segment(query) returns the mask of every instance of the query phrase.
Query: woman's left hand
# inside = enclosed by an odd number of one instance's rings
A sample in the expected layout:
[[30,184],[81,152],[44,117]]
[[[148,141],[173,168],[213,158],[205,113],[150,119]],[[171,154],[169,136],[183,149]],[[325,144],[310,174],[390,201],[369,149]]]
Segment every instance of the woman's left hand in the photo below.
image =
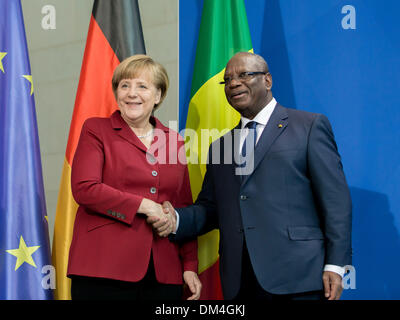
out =
[[192,294],[187,300],[198,300],[200,297],[202,286],[197,274],[195,272],[191,271],[184,271],[183,276],[184,281],[188,286]]

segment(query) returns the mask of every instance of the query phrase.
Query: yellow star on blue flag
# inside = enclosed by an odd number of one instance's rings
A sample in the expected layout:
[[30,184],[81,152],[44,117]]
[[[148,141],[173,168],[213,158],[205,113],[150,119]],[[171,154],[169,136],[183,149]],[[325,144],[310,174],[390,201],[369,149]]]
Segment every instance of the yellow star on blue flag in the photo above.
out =
[[4,68],[2,61],[3,59],[7,54],[7,52],[0,52],[0,70],[4,73],[5,73]]
[[31,88],[30,95],[32,95],[34,91],[33,82],[32,75],[23,75],[24,78],[28,80],[31,84]]
[[35,251],[39,249],[40,246],[34,246],[28,247],[25,242],[21,234],[20,240],[19,247],[18,249],[6,250],[6,252],[17,257],[17,259],[15,267],[15,271],[25,262],[35,267],[36,269],[36,265],[32,257],[32,255]]

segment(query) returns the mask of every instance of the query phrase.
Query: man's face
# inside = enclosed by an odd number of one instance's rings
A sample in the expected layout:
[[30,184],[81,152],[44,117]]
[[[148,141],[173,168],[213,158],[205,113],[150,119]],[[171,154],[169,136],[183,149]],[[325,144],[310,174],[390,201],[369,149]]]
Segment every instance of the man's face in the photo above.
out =
[[272,96],[269,92],[272,86],[272,79],[270,74],[268,73],[264,75],[262,74],[254,75],[245,80],[239,79],[239,75],[245,72],[256,72],[265,71],[265,66],[260,63],[254,56],[243,54],[237,54],[229,61],[226,67],[224,78],[225,81],[231,79],[225,85],[225,91],[226,97],[230,105],[242,115],[250,119],[254,118],[261,109],[266,106]]

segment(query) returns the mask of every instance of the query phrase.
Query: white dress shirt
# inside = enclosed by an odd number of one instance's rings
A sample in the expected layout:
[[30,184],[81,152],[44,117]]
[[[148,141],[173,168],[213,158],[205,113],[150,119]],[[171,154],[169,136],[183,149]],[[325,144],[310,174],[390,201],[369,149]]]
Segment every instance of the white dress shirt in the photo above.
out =
[[246,137],[247,137],[249,130],[250,129],[245,126],[251,121],[253,121],[257,123],[256,130],[257,134],[256,145],[259,140],[263,131],[269,120],[271,115],[273,112],[277,103],[274,97],[255,117],[251,120],[242,116],[241,117],[241,129],[242,129],[240,133],[240,150],[241,150]]

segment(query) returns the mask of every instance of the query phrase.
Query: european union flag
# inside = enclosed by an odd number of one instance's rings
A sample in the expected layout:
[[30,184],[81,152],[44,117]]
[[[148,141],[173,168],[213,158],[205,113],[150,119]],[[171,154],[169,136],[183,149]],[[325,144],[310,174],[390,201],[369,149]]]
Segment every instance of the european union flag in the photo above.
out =
[[39,143],[34,100],[34,91],[28,53],[21,5],[19,0],[0,0],[0,299],[51,299],[53,294],[51,288],[50,248],[41,164]]

